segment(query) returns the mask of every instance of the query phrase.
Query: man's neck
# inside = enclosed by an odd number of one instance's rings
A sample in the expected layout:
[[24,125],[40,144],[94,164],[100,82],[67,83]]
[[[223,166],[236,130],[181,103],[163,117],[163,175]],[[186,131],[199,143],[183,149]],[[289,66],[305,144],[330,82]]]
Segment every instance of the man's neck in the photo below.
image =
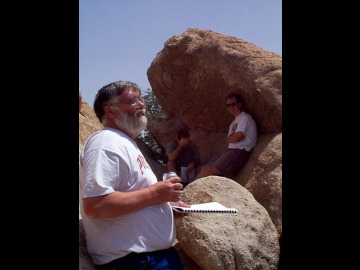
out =
[[134,136],[130,134],[126,131],[120,128],[112,122],[107,122],[107,123],[102,125],[105,127],[107,127],[111,128],[116,129],[124,133],[128,136],[133,140],[135,140],[136,136]]
[[236,114],[234,114],[234,116],[235,118],[240,115],[243,111],[241,110]]

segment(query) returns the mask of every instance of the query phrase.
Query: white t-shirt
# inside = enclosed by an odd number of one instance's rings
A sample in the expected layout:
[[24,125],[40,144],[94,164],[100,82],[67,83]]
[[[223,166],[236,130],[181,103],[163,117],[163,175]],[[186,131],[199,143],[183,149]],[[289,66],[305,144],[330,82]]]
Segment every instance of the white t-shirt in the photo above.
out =
[[257,129],[256,124],[252,116],[247,113],[243,111],[234,119],[230,125],[228,133],[228,136],[233,133],[242,131],[245,135],[245,139],[242,141],[234,143],[230,143],[228,147],[234,149],[234,148],[243,149],[245,148],[246,151],[250,151],[256,144],[257,140]]
[[115,218],[98,218],[88,219],[83,210],[82,198],[105,195],[115,191],[129,191],[143,189],[157,182],[157,178],[134,141],[121,131],[110,128],[104,128],[100,131],[96,132],[89,137],[85,143],[80,158],[79,178],[80,189],[79,193],[80,209],[86,236],[87,248],[94,264],[103,264],[124,256],[131,252],[144,252],[165,249],[171,247],[175,241],[176,235],[173,213],[169,203],[151,205],[132,213]]

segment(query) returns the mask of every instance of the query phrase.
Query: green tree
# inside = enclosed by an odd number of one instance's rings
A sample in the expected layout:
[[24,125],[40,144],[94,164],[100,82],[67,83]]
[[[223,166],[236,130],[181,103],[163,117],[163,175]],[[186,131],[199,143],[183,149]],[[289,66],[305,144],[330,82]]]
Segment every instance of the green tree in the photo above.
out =
[[[144,92],[143,97],[146,101],[146,117],[148,118],[148,122],[149,122],[157,118],[161,118],[165,119],[167,117],[166,116],[162,110],[161,106],[158,100],[152,90],[148,88]],[[145,142],[150,148],[154,154],[154,158],[160,163],[164,165],[166,165],[166,155],[162,149],[159,146],[148,129],[146,127],[141,134],[140,133],[139,138]]]

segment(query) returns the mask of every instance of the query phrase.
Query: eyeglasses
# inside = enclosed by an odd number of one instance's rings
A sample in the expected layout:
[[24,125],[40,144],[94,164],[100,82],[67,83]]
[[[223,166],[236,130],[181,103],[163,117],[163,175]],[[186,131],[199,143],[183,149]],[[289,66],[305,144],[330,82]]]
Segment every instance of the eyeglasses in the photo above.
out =
[[238,103],[235,102],[233,102],[229,104],[226,104],[227,107],[233,106],[232,107],[236,105]]
[[140,98],[131,98],[126,101],[124,101],[112,103],[109,105],[118,104],[128,104],[134,106],[135,104],[139,104],[140,102],[144,104],[145,106],[146,104],[146,100],[142,98],[138,99]]

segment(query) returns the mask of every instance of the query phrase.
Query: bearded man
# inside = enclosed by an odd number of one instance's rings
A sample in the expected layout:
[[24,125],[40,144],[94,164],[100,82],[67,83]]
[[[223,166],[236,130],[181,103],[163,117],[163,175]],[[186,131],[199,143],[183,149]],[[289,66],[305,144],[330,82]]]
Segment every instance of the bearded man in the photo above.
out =
[[101,88],[97,93],[94,104],[94,110],[97,117],[102,124],[104,128],[89,136],[83,147],[80,158],[79,201],[81,214],[85,231],[87,248],[93,262],[98,269],[183,269],[183,265],[177,251],[173,246],[176,236],[173,211],[170,205],[189,206],[181,201],[182,187],[179,177],[173,177],[163,181],[158,181],[147,161],[134,140],[147,125],[145,100],[141,97],[141,90],[137,84],[127,81],[116,81]]

